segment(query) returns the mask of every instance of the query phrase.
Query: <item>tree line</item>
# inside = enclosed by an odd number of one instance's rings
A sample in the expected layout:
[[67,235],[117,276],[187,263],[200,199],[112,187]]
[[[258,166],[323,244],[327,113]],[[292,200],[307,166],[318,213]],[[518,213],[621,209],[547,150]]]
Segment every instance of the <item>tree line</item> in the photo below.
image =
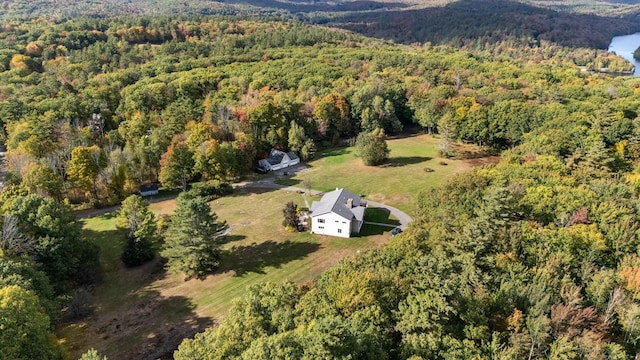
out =
[[405,232],[392,238],[387,247],[344,260],[311,284],[270,283],[251,286],[243,297],[235,301],[229,313],[219,325],[184,341],[174,355],[176,359],[306,359],[329,358],[414,359],[629,359],[640,352],[639,311],[637,274],[640,269],[638,226],[638,170],[617,177],[606,164],[613,159],[605,147],[591,143],[581,160],[555,152],[536,154],[532,148],[540,140],[530,137],[519,146],[504,152],[499,163],[454,176],[439,189],[417,194],[417,217]]
[[[56,358],[61,356],[50,331],[62,316],[83,316],[86,291],[76,290],[100,280],[97,247],[80,238],[80,226],[70,204],[116,204],[138,191],[140,185],[159,181],[166,188],[183,188],[196,179],[210,186],[239,178],[273,147],[295,151],[307,160],[318,150],[354,138],[373,165],[385,158],[384,136],[412,127],[439,135],[443,140],[472,142],[504,154],[501,164],[455,177],[441,190],[418,197],[420,217],[415,226],[386,248],[343,263],[307,287],[273,284],[250,290],[253,298],[241,300],[222,325],[184,343],[176,355],[186,358],[214,349],[219,357],[336,357],[352,355],[381,358],[435,358],[579,356],[623,357],[637,353],[635,282],[637,164],[640,159],[639,80],[582,72],[577,66],[621,59],[585,48],[563,58],[568,48],[518,47],[518,40],[502,42],[503,50],[426,45],[400,46],[344,32],[287,21],[165,17],[153,18],[11,23],[0,28],[0,117],[6,147],[7,185],[0,195],[2,220],[0,309],[6,321],[26,326],[15,333],[34,333],[28,342],[2,336],[9,358]],[[203,276],[218,264],[216,248],[200,242],[208,257],[198,257],[184,245],[186,239],[217,237],[225,226],[212,215],[195,227],[188,216],[169,221],[163,245],[154,219],[135,196],[123,204],[123,262],[133,265],[146,261],[158,251],[170,260],[170,267],[193,277]],[[203,203],[184,194],[180,214],[203,214]],[[465,156],[443,146],[446,156]]]
[[[4,53],[0,57],[0,120],[3,126],[10,185],[56,199],[100,205],[117,203],[144,184],[160,181],[166,188],[183,187],[192,180],[234,180],[252,168],[273,146],[300,153],[304,160],[312,157],[317,149],[380,128],[387,134],[398,134],[403,128],[417,126],[433,133],[445,129],[451,137],[500,150],[519,144],[525,134],[547,123],[556,123],[557,117],[574,115],[577,103],[582,108],[595,107],[601,98],[616,98],[617,108],[596,110],[612,118],[622,113],[623,121],[633,122],[636,106],[630,94],[617,90],[618,82],[595,75],[586,80],[575,66],[612,66],[624,60],[598,51],[577,51],[572,58],[565,58],[566,48],[518,47],[500,56],[493,50],[454,51],[451,47],[428,45],[404,48],[342,32],[287,21],[281,22],[167,17],[93,21],[84,19],[55,23],[6,25],[0,33]],[[608,147],[624,139],[624,133],[607,140]]]

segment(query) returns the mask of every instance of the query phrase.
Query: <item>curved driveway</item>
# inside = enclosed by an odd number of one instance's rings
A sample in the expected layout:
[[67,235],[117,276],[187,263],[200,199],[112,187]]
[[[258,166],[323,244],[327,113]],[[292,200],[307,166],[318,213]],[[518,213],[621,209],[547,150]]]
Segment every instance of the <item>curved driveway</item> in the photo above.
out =
[[[320,195],[324,193],[317,190],[308,190],[302,188],[282,185],[275,183],[276,178],[272,177],[250,182],[245,182],[233,184],[234,188],[261,188],[300,192],[310,193],[312,195]],[[368,204],[379,208],[383,208],[389,211],[392,215],[396,217],[400,223],[399,227],[403,230],[406,230],[408,223],[412,221],[412,219],[409,215],[394,207],[382,203],[366,200]]]
[[384,204],[367,200],[367,203],[375,207],[382,208],[389,210],[391,214],[397,218],[400,223],[399,227],[404,231],[407,227],[408,223],[412,221],[412,219],[409,215],[394,207]]
[[[280,190],[300,192],[310,193],[312,195],[320,195],[324,193],[317,190],[312,190],[308,191],[302,188],[282,185],[275,183],[276,177],[271,175],[270,177],[254,181],[250,181],[232,184],[233,188],[256,188]],[[367,200],[367,203],[375,207],[387,209],[391,214],[397,218],[400,223],[399,227],[403,230],[406,230],[408,223],[413,220],[410,216],[396,208],[385,204]],[[78,218],[88,218],[119,210],[120,206],[119,205],[101,209],[93,209],[86,211],[80,211],[76,213]],[[169,196],[147,200],[151,203],[160,202],[174,199],[178,195],[168,195]]]

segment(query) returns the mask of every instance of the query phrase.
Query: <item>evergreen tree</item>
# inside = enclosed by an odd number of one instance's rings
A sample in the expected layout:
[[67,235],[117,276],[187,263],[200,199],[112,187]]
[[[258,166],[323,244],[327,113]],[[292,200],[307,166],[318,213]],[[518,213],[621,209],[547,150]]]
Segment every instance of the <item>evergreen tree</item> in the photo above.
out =
[[148,203],[139,195],[131,195],[122,202],[122,207],[118,216],[118,227],[122,229],[126,232],[126,241],[122,256],[123,263],[128,266],[135,266],[140,265],[150,260],[154,257],[155,249],[155,245],[157,241],[157,228],[154,214],[150,211]]
[[207,201],[201,197],[196,197],[183,193],[177,199],[177,206],[174,214],[171,219],[165,235],[165,244],[161,255],[168,259],[168,266],[171,271],[183,272],[187,275],[187,279],[193,277],[204,278],[218,267],[219,261],[219,242],[227,229],[227,222],[217,222],[217,215],[213,213]]
[[608,150],[601,134],[594,130],[589,132],[589,135],[586,140],[584,164],[587,169],[597,174],[605,173],[609,170],[608,166],[612,161],[613,159]]

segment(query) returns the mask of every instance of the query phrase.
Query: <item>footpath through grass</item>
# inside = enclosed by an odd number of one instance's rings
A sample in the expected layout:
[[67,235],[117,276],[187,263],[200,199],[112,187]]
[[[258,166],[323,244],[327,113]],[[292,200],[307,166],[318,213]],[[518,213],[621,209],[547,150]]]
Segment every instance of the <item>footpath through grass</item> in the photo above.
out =
[[[438,156],[439,140],[429,135],[418,135],[409,137],[387,140],[390,154],[388,163],[380,166],[365,166],[361,159],[357,157],[355,147],[332,149],[317,154],[318,159],[308,163],[309,169],[294,176],[281,178],[277,182],[283,185],[306,187],[309,182],[314,190],[329,191],[338,187],[348,189],[354,193],[365,194],[367,199],[387,204],[396,207],[410,215],[414,208],[414,196],[421,191],[427,191],[437,186],[454,173],[468,169],[473,165],[473,161],[467,160],[445,159]],[[458,151],[470,154],[477,150],[470,147],[461,146]]]

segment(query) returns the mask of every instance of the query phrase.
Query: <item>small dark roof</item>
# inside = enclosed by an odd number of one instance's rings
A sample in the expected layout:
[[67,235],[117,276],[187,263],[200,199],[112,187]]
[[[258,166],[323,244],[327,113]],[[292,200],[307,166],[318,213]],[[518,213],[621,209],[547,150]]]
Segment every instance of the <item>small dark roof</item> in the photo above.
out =
[[266,160],[270,163],[268,164],[275,165],[281,163],[282,160],[285,154],[284,152],[274,149],[272,149],[269,154],[269,156]]
[[158,190],[159,188],[160,187],[156,184],[153,184],[149,185],[145,185],[140,187],[140,190],[141,192],[150,191]]

